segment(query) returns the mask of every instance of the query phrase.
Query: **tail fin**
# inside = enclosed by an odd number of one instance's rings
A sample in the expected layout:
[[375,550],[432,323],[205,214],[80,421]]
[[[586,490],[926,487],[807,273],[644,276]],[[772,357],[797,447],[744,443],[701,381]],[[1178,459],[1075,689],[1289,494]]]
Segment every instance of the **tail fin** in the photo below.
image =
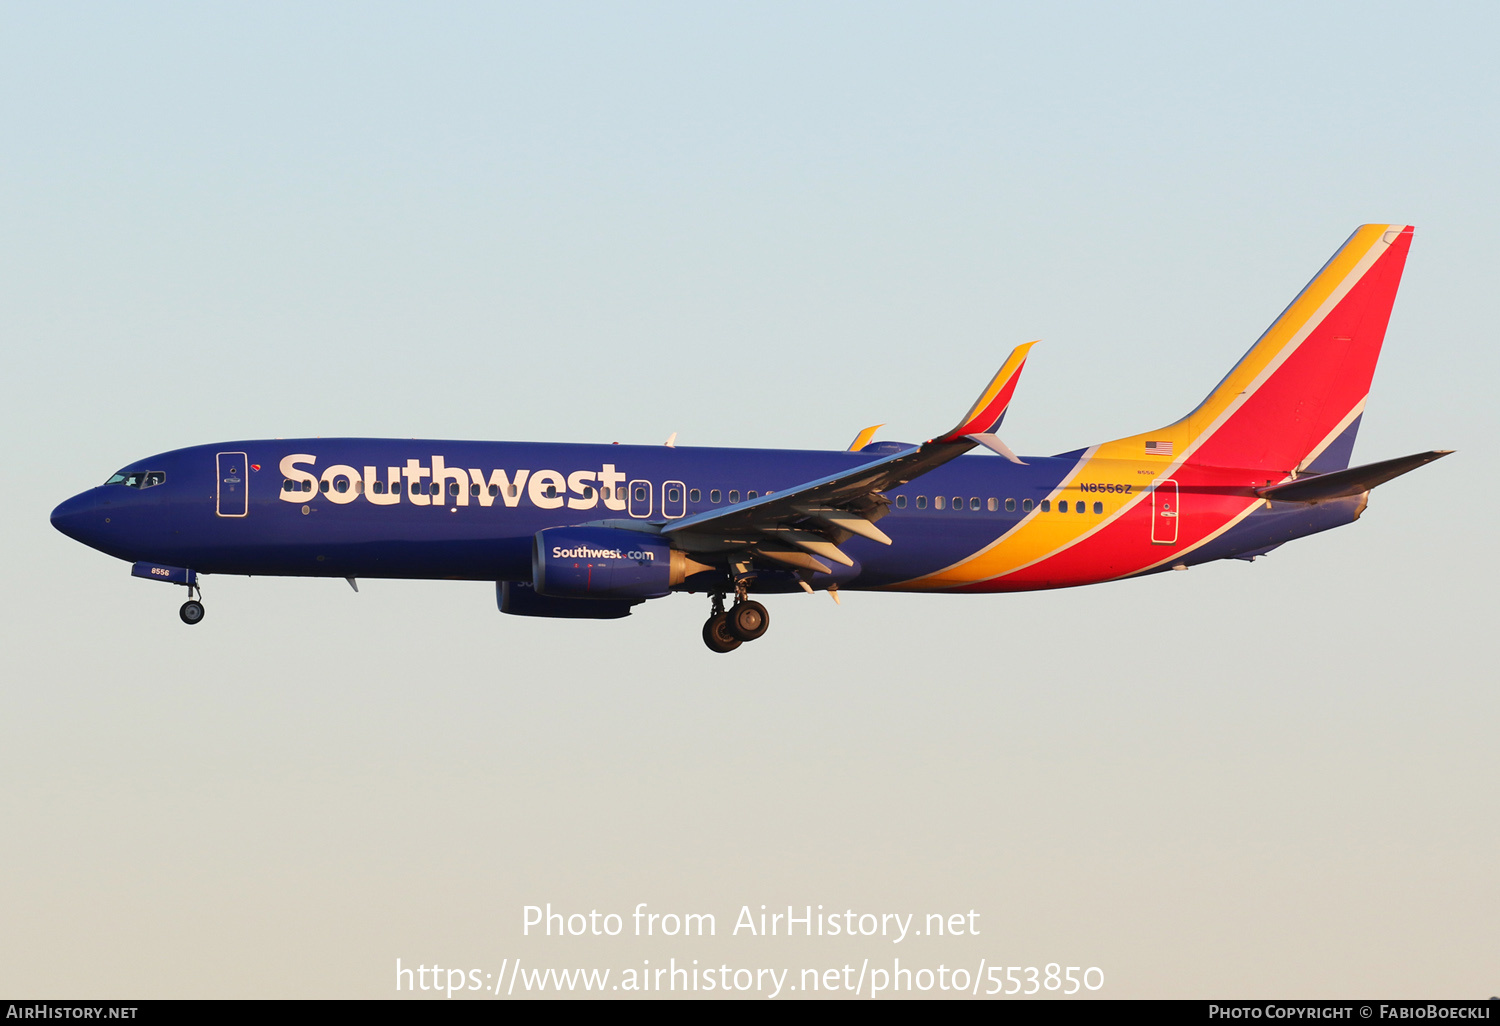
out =
[[1378,224],[1360,226],[1196,410],[1169,427],[1105,444],[1098,455],[1131,459],[1150,458],[1276,471],[1333,471],[1347,466],[1414,230],[1412,226]]

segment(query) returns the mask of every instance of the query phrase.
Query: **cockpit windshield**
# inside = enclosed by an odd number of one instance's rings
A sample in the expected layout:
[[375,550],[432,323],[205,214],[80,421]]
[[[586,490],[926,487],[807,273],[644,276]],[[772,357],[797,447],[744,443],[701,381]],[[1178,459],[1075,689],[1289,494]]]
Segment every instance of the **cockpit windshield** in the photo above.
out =
[[122,471],[111,476],[105,485],[122,484],[128,487],[140,489],[153,487],[165,482],[165,473],[158,471]]

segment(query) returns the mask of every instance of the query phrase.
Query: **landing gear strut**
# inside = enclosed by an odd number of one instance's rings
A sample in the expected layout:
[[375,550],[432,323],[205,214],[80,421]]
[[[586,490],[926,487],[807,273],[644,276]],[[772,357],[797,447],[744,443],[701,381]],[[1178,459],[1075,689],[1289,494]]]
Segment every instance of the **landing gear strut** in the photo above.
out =
[[184,624],[195,625],[202,621],[206,611],[201,601],[201,591],[190,585],[189,590],[189,600],[180,607],[179,615]]
[[744,642],[758,639],[765,633],[769,625],[769,613],[761,603],[746,599],[744,588],[736,588],[737,602],[726,612],[723,593],[712,594],[712,611],[702,630],[704,643],[714,652],[725,653],[735,650]]

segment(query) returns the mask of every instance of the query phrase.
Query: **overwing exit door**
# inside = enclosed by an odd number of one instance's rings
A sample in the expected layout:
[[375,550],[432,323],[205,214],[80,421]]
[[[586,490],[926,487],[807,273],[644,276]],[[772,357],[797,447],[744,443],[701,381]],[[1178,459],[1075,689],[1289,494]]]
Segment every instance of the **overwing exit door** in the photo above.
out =
[[651,515],[653,508],[653,486],[650,481],[642,480],[634,480],[629,483],[628,499],[628,511],[630,516],[634,518],[645,518]]
[[1169,479],[1157,483],[1153,489],[1153,512],[1151,528],[1151,539],[1153,544],[1174,545],[1178,542],[1179,520],[1179,489],[1176,480]]
[[217,470],[218,480],[216,513],[222,517],[245,517],[248,511],[248,472],[246,452],[230,452],[217,454]]

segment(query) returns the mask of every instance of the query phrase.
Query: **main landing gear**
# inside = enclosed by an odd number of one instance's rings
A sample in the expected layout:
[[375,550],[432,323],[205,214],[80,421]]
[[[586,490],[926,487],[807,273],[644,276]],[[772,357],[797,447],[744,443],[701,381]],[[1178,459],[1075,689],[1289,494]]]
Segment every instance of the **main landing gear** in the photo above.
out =
[[725,653],[735,650],[745,641],[753,641],[764,635],[769,625],[769,613],[765,606],[758,602],[746,599],[741,590],[734,605],[726,611],[723,594],[715,594],[712,598],[712,613],[703,626],[703,638],[706,645],[714,652]]
[[189,590],[189,600],[180,607],[179,615],[184,624],[195,625],[202,621],[206,611],[201,601],[201,591],[190,585]]

